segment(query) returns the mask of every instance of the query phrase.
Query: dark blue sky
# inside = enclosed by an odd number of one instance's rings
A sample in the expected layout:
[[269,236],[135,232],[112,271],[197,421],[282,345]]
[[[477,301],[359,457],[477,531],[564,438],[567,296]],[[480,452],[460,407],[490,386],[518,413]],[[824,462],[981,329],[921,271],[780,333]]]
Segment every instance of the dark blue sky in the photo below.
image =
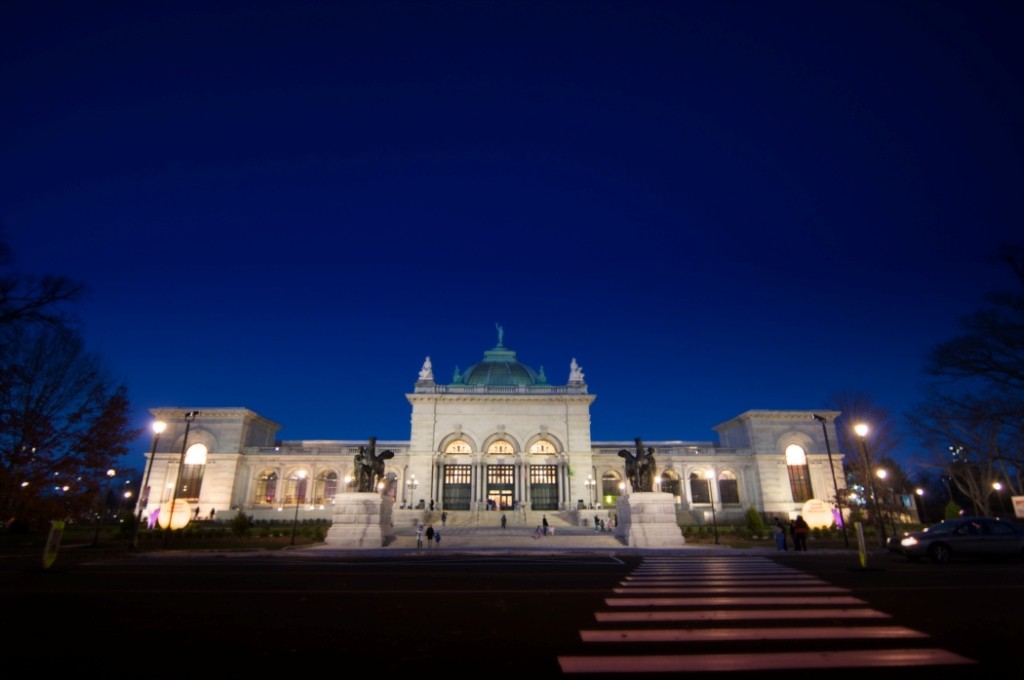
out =
[[[957,320],[1010,278],[987,260],[1001,242],[1020,238],[1024,203],[1023,4],[1014,2],[286,2],[65,3],[45,1],[0,3],[0,217],[23,270],[71,275],[91,288],[81,311],[88,341],[129,388],[139,428],[149,424],[149,407],[244,406],[282,424],[281,438],[407,439],[410,409],[406,397],[427,354],[440,382],[475,362],[496,343],[496,321],[520,360],[563,384],[575,356],[591,389],[594,439],[714,440],[712,427],[748,409],[819,409],[839,392],[865,393],[898,416],[919,401],[926,352],[955,333]],[[901,453],[908,462],[929,456],[908,441]],[[134,446],[131,463],[141,468],[147,434]]]

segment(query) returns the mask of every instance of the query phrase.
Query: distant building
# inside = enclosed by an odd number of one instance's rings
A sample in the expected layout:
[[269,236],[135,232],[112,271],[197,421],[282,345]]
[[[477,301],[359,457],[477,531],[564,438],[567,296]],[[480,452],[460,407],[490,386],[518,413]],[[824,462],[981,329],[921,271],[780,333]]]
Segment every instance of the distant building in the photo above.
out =
[[[412,408],[409,440],[376,440],[376,451],[392,450],[395,456],[386,461],[386,481],[381,492],[394,500],[396,509],[429,508],[451,512],[497,509],[572,513],[583,509],[614,508],[618,498],[630,491],[620,450],[635,451],[635,440],[591,441],[590,407],[596,396],[589,394],[581,367],[572,359],[565,384],[550,384],[545,375],[518,361],[515,352],[503,346],[500,331],[498,345],[484,353],[483,359],[443,384],[435,380],[429,356],[407,398]],[[830,442],[836,442],[834,421],[839,412],[753,410],[741,414],[713,428],[720,441],[642,441],[643,447],[655,449],[656,489],[673,495],[683,524],[711,523],[712,501],[719,523],[740,523],[751,506],[769,517],[794,517],[813,499],[832,505],[836,484],[845,487],[841,454],[832,450],[832,470],[822,424],[812,416],[824,416]],[[177,500],[226,520],[237,510],[261,519],[280,518],[283,508],[302,510],[301,517],[330,519],[334,495],[355,489],[353,459],[367,440],[277,441],[280,425],[246,408],[203,408],[190,426]],[[150,483],[141,496],[151,509],[172,499],[186,428],[183,408],[153,408],[150,413],[168,425],[151,465]]]

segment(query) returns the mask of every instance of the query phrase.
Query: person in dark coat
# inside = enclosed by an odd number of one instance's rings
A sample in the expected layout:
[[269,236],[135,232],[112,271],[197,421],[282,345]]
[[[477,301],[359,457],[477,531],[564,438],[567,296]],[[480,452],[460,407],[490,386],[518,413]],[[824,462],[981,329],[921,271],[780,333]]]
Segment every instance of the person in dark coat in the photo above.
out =
[[425,536],[428,548],[430,547],[433,541],[435,533],[434,529],[432,525],[428,525],[426,529]]
[[807,551],[807,537],[809,533],[810,527],[801,515],[798,515],[795,520],[793,526],[794,549],[798,551]]

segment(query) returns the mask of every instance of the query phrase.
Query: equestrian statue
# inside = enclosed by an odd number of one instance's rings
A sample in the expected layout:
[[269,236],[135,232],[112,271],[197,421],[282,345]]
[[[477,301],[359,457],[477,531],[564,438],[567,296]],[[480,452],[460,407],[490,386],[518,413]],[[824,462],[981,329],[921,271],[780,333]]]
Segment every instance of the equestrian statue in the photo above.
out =
[[653,482],[655,478],[655,461],[653,448],[644,448],[642,438],[635,438],[636,448],[635,454],[626,449],[619,450],[618,456],[625,458],[626,477],[630,480],[633,491],[638,492],[651,492],[653,488]]
[[376,490],[377,483],[383,481],[385,475],[385,465],[384,461],[394,457],[394,451],[386,450],[377,455],[375,451],[376,445],[376,438],[371,436],[367,447],[361,446],[354,459],[357,488],[357,492],[372,492]]

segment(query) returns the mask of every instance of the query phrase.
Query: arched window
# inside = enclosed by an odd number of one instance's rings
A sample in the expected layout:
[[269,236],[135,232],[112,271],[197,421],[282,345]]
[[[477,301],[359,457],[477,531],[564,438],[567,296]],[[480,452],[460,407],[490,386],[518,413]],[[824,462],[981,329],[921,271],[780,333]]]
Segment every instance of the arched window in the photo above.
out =
[[792,495],[795,502],[805,502],[813,497],[808,466],[804,449],[796,444],[790,444],[785,451],[786,459]]
[[660,477],[660,482],[659,487],[662,492],[668,493],[677,498],[681,495],[681,488],[680,481],[675,472],[665,472]]
[[691,496],[692,503],[711,503],[711,480],[707,478],[706,474],[703,472],[692,472],[689,477]]
[[539,440],[531,445],[529,451],[530,454],[556,454],[556,449],[551,442],[544,440]]
[[623,486],[623,480],[614,472],[609,471],[603,473],[601,481],[601,497],[598,499],[602,506],[614,505],[617,498],[621,495],[625,495],[625,490]]
[[468,443],[461,439],[456,439],[449,443],[445,448],[445,453],[450,454],[467,454],[472,452],[472,449]]
[[734,473],[730,471],[724,471],[719,474],[718,483],[718,489],[720,496],[720,502],[723,504],[739,504],[740,500],[738,490],[738,482]]
[[305,469],[296,471],[289,476],[287,480],[285,495],[284,504],[289,505],[305,503],[306,499],[308,484],[308,474]]
[[488,454],[511,454],[515,452],[512,446],[508,441],[502,440],[496,440],[489,445],[487,451]]
[[277,490],[278,476],[276,472],[267,470],[263,472],[257,477],[255,486],[254,501],[257,504],[273,504],[276,497]]
[[180,479],[180,486],[178,490],[178,498],[193,501],[198,501],[200,494],[207,457],[208,450],[205,444],[196,443],[189,446],[186,452]]
[[336,495],[338,488],[338,474],[333,471],[326,471],[320,473],[314,486],[314,491],[312,501],[315,504],[331,503]]

